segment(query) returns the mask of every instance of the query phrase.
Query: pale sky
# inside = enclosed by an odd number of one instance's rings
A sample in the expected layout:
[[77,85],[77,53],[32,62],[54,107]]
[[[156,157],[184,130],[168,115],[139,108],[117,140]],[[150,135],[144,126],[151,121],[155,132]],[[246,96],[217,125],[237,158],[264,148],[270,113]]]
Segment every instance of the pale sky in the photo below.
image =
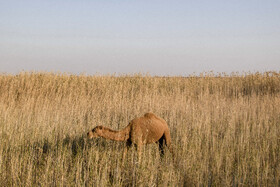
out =
[[180,1],[174,0],[107,0],[103,1],[83,0],[0,0],[0,73],[16,73],[23,71],[39,71],[96,74],[103,74],[114,73],[118,74],[149,73],[153,75],[188,75],[194,72],[212,71],[217,72],[280,71],[280,0],[185,0]]

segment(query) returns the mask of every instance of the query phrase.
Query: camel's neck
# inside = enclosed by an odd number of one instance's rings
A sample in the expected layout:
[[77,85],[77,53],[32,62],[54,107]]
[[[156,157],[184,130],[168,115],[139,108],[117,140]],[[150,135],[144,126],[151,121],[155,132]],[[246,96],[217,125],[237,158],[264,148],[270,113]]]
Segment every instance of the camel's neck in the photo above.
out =
[[116,131],[106,127],[102,127],[104,128],[98,133],[99,135],[100,136],[107,139],[118,141],[124,141],[128,139],[129,137],[129,128],[127,127],[119,131]]

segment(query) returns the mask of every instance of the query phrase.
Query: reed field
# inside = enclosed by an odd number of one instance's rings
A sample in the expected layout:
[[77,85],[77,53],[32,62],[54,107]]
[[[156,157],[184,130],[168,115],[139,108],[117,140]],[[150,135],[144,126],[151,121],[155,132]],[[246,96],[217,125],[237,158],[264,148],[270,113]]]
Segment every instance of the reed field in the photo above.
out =
[[[142,74],[128,75],[96,75],[92,76],[63,74],[59,73],[22,72],[16,75],[0,74],[0,186],[280,186],[280,72],[218,74],[206,73],[199,76],[181,77],[156,77]],[[140,162],[135,148],[129,149],[124,159],[122,155],[125,144],[100,138],[87,140],[86,133],[97,125],[103,125],[116,130],[124,128],[133,118],[141,116],[147,112],[152,112],[167,121],[171,133],[174,156],[168,151],[161,158],[156,144],[150,144],[144,147]]]

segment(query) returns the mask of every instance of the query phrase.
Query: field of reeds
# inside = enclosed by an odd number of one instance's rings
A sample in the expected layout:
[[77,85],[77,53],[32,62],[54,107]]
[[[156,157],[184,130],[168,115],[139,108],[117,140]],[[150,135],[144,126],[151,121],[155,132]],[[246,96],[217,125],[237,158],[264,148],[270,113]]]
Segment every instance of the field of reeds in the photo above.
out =
[[[276,72],[214,75],[210,73],[187,77],[155,77],[147,75],[128,75],[116,76],[110,75],[98,76],[74,75],[54,73],[32,73],[24,72],[16,75],[0,74],[0,186],[280,186],[280,73]],[[98,138],[94,140],[86,140],[86,133],[97,125],[103,125],[115,129],[120,129],[125,127],[131,119],[142,115],[147,112],[152,112],[166,120],[170,128],[174,157],[169,152],[161,158],[156,144],[145,146],[140,163],[135,148],[129,150],[124,160],[122,154],[124,143]]]

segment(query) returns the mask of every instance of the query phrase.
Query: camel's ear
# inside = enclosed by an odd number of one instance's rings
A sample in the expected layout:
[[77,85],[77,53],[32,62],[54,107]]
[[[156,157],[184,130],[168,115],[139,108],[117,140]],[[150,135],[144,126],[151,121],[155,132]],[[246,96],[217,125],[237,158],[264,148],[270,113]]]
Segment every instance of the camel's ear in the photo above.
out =
[[96,127],[92,129],[93,134],[94,132],[98,132],[102,129],[101,128],[100,126],[96,126]]
[[96,130],[103,130],[103,126],[96,126]]

